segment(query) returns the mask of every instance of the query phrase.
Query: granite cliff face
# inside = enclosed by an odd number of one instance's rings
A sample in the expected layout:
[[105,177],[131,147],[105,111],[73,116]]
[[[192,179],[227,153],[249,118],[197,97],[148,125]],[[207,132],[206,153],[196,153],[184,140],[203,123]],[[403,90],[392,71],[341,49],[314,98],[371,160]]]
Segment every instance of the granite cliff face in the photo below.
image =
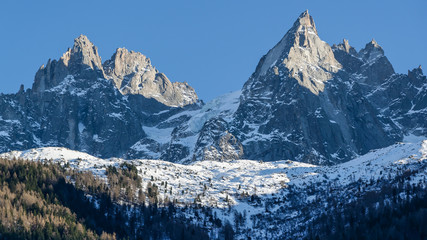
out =
[[[294,78],[301,85],[309,89],[312,93],[317,94],[324,89],[324,82],[332,78],[332,74],[338,72],[342,65],[334,58],[333,52],[330,46],[319,38],[317,32],[313,18],[305,10],[299,17],[292,27],[275,47],[272,48],[266,55],[262,57],[252,78],[262,78],[272,70],[275,76],[283,73],[283,67],[288,71],[289,77]],[[258,88],[251,85],[254,81],[248,81],[244,88],[243,97],[251,91]]]
[[[306,10],[298,19],[280,42],[261,59],[255,71],[243,87],[240,105],[235,115],[231,131],[243,142],[245,158],[266,160],[289,159],[319,164],[329,164],[345,161],[373,149],[387,146],[402,138],[401,132],[391,119],[380,115],[379,112],[365,96],[364,84],[369,88],[374,83],[384,81],[376,77],[385,75],[382,62],[388,62],[379,46],[371,43],[358,53],[346,41],[333,49],[319,38],[313,19]],[[360,76],[365,76],[364,81],[360,81]]]
[[190,104],[196,103],[198,99],[194,89],[184,82],[184,83],[177,82],[171,83],[165,74],[159,72],[156,68],[151,65],[150,59],[140,53],[126,50],[128,49],[120,48],[114,53],[111,59],[106,61],[104,65],[105,72],[108,79],[112,79],[116,86],[122,94],[140,94],[147,98],[152,98],[168,106],[177,107],[181,107]]
[[[181,111],[193,107],[198,107],[198,99],[193,89],[184,83],[171,83],[163,73],[159,73],[150,63],[149,59],[139,53],[129,52],[124,49],[119,49],[111,60],[105,62],[103,66],[96,47],[86,37],[82,35],[74,40],[74,46],[70,49],[58,60],[51,60],[37,71],[32,89],[24,91],[23,86],[17,94],[2,95],[0,99],[0,130],[3,134],[0,138],[0,151],[23,149],[41,146],[63,146],[73,149],[87,152],[100,156],[109,157],[125,155],[136,142],[147,137],[142,126],[154,124],[172,113]],[[117,87],[121,78],[127,80],[130,75],[139,75],[144,67],[152,70],[154,74],[147,77],[150,82],[138,91],[124,91]],[[120,52],[129,55],[119,59],[115,57]],[[162,110],[163,114],[153,117],[156,113]],[[154,80],[149,77],[156,76]]]
[[401,140],[404,134],[425,134],[426,81],[420,70],[414,70],[405,75],[395,73],[383,50],[374,39],[358,52],[345,40],[341,44],[331,46],[320,40],[312,17],[305,11],[298,19],[278,44],[262,57],[255,71],[243,87],[240,105],[231,124],[230,130],[243,144],[244,158],[270,160],[289,159],[318,164],[332,164],[345,161],[374,149],[384,147]]
[[284,159],[327,165],[343,162],[374,149],[385,147],[402,140],[406,134],[427,135],[427,81],[420,67],[405,74],[397,74],[378,43],[374,39],[358,52],[347,40],[331,46],[320,39],[313,19],[307,11],[302,13],[287,33],[259,62],[254,72],[243,86],[242,90],[222,96],[206,104],[199,101],[194,89],[185,83],[173,83],[152,65],[150,59],[140,53],[119,48],[110,59],[102,63],[96,47],[84,36],[77,37],[72,47],[58,60],[51,60],[37,71],[32,89],[25,90],[22,85],[17,94],[0,95],[0,151],[19,150],[43,146],[63,146],[103,157],[146,158],[185,163],[202,160],[254,159],[268,161]]

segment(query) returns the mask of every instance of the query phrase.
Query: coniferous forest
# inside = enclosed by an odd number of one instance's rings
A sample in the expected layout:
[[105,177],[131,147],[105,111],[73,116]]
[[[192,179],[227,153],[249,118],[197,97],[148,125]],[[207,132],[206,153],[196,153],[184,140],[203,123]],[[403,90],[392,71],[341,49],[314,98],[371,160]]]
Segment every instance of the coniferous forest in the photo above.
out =
[[378,191],[369,191],[361,198],[354,202],[336,208],[328,209],[308,226],[308,230],[307,239],[369,239],[376,240],[387,239],[404,240],[402,239],[420,240],[427,239],[427,194],[424,187],[420,185],[403,184],[403,178],[399,178],[400,182],[396,187],[391,184],[386,184]]
[[[133,164],[124,163],[117,167],[109,166],[106,170],[106,179],[102,179],[87,171],[80,171],[48,161],[36,162],[17,159],[0,159],[0,239],[177,239],[208,239],[214,236],[209,235],[206,226],[206,222],[221,230],[216,237],[223,239],[232,239],[238,227],[228,222],[223,223],[212,213],[212,209],[195,205],[190,207],[177,205],[171,200],[158,198],[158,186],[148,181],[146,188],[141,187],[142,180]],[[369,191],[356,201],[347,204],[331,199],[337,203],[336,207],[324,210],[320,216],[312,216],[314,220],[307,225],[306,239],[385,239],[427,239],[427,195],[421,185],[404,184],[405,180],[403,176],[397,180],[399,184],[384,184],[379,191]],[[198,225],[193,223],[191,217],[185,217],[186,212],[199,217]]]
[[[156,186],[149,187],[146,192],[134,191],[142,181],[130,165],[123,164],[120,168],[110,167],[107,171],[109,185],[95,177],[89,172],[68,171],[57,164],[0,159],[0,238],[5,239],[160,239],[165,237],[173,239],[207,239],[208,237],[202,229],[175,217],[176,207],[171,203],[164,203],[162,208],[158,207],[156,195]],[[145,198],[149,198],[148,204],[136,204],[146,200]],[[125,186],[125,191],[120,190]]]

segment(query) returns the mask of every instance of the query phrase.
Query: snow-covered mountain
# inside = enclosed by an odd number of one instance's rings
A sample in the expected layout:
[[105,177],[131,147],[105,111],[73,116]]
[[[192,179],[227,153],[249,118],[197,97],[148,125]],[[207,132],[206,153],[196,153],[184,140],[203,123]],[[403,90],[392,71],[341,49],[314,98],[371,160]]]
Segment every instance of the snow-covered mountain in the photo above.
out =
[[63,146],[101,156],[108,157],[125,155],[135,143],[147,136],[142,126],[150,126],[164,120],[181,111],[200,108],[201,103],[192,88],[185,83],[171,83],[166,76],[151,65],[150,59],[139,53],[122,49],[118,49],[111,59],[102,64],[96,47],[86,37],[82,35],[75,39],[73,48],[67,50],[59,60],[50,60],[37,71],[32,88],[25,90],[23,85],[17,94],[0,95],[0,151],[23,149],[45,146]]
[[284,36],[259,62],[257,67],[241,90],[221,96],[206,104],[199,100],[194,90],[186,83],[173,83],[152,65],[150,59],[142,54],[119,48],[110,59],[102,63],[96,47],[83,35],[75,39],[74,44],[59,60],[51,60],[36,73],[33,88],[25,90],[23,86],[16,94],[0,95],[0,152],[41,147],[66,147],[100,157],[159,159],[171,162],[186,163],[203,160],[219,160],[224,161],[240,159],[271,161],[287,159],[318,165],[330,165],[348,161],[371,150],[386,147],[402,140],[405,135],[426,136],[427,102],[427,82],[420,67],[405,74],[397,74],[378,43],[374,39],[358,52],[345,40],[341,44],[331,46],[321,40],[312,16],[305,10]]
[[[397,144],[384,148],[371,151],[348,162],[331,166],[319,166],[287,160],[270,162],[247,160],[236,160],[225,162],[207,160],[185,165],[158,160],[126,160],[118,158],[102,159],[80,152],[58,147],[49,147],[3,153],[0,157],[9,159],[18,158],[33,161],[41,161],[57,163],[81,171],[89,171],[106,180],[105,171],[108,166],[119,166],[125,162],[135,165],[141,178],[143,187],[153,184],[159,186],[159,199],[168,199],[178,204],[194,204],[212,207],[223,222],[235,222],[236,216],[245,216],[245,223],[239,231],[242,237],[248,234],[258,239],[266,234],[274,238],[286,234],[303,235],[304,227],[325,209],[334,207],[330,201],[332,195],[342,202],[354,202],[363,197],[370,191],[380,189],[385,184],[392,184],[405,175],[405,184],[426,186],[427,166],[427,139],[413,136]],[[260,223],[269,223],[270,228],[264,229]],[[307,208],[312,214],[307,216]],[[210,230],[215,231],[213,226]]]
[[[198,99],[194,89],[186,83],[172,82],[152,65],[150,59],[142,54],[119,47],[110,60],[102,62],[97,49],[84,35],[79,36],[59,60],[50,60],[37,71],[32,89],[25,89],[22,85],[17,94],[0,94],[0,158],[58,163],[67,169],[90,172],[108,182],[107,169],[111,166],[136,168],[138,183],[142,178],[141,191],[146,192],[156,189],[152,204],[162,208],[172,202],[169,210],[208,232],[213,240],[227,234],[222,231],[231,223],[237,239],[301,239],[316,231],[326,237],[332,227],[322,223],[330,213],[336,214],[336,219],[341,225],[341,218],[356,208],[366,217],[384,206],[397,206],[425,196],[427,179],[427,80],[422,71],[421,66],[404,74],[395,73],[382,48],[374,39],[358,52],[347,41],[331,46],[321,40],[312,17],[306,10],[276,45],[261,58],[257,67],[240,91],[231,92],[206,103]],[[137,209],[146,200],[136,203],[117,198],[115,204]],[[86,193],[93,203],[96,209],[97,196]],[[353,220],[349,220],[344,227],[350,229]]]
[[[243,87],[241,101],[230,130],[244,145],[245,158],[266,160],[289,159],[318,164],[332,164],[349,160],[372,149],[381,148],[402,140],[403,133],[412,132],[413,127],[404,124],[398,125],[388,113],[377,107],[375,99],[367,97],[369,93],[391,78],[395,77],[393,68],[384,55],[382,48],[374,41],[367,44],[365,48],[358,52],[346,42],[332,47],[320,39],[312,18],[307,11],[302,14],[278,44],[262,57],[255,71]],[[408,101],[414,96],[409,94],[400,96]],[[385,97],[388,102],[395,98]]]

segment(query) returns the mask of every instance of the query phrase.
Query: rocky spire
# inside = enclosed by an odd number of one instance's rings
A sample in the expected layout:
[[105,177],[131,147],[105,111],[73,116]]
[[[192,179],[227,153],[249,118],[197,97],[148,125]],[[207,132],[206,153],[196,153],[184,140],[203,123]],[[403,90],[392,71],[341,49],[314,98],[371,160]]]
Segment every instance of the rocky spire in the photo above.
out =
[[343,42],[338,44],[337,46],[335,43],[332,47],[334,54],[335,58],[343,67],[343,69],[349,73],[354,73],[360,70],[361,65],[363,65],[363,61],[360,59],[358,54],[356,50],[350,45],[348,40],[343,38]]
[[312,17],[306,9],[297,19],[290,30],[285,35],[278,44],[274,47],[261,59],[256,71],[255,75],[261,76],[267,74],[269,70],[279,73],[282,67],[282,72],[288,72],[290,77],[296,79],[302,85],[310,89],[310,91],[316,94],[323,90],[323,82],[328,80],[332,77],[331,73],[335,73],[342,67],[334,57],[333,51],[330,46],[319,38],[315,23]]
[[346,52],[347,53],[353,55],[357,55],[357,51],[350,45],[348,40],[347,39],[343,39],[343,42],[339,44],[338,45],[337,47],[334,43],[333,49],[335,49],[336,48]]
[[371,45],[376,48],[381,48],[379,44],[377,43],[375,39],[373,39],[366,45]]
[[310,31],[315,34],[317,35],[317,30],[315,26],[315,23],[312,17],[309,13],[308,10],[307,10],[302,13],[301,13],[299,17],[294,23],[293,28],[290,29],[290,31],[296,31],[294,32],[305,31]]
[[88,80],[92,79],[96,79],[99,77],[104,77],[103,69],[101,59],[98,53],[97,47],[84,35],[81,35],[74,40],[74,44],[72,48],[67,50],[58,61],[49,59],[46,65],[42,65],[36,74],[32,89],[34,93],[41,93],[45,90],[55,86],[64,80],[68,75],[79,76],[79,78]]
[[193,88],[186,83],[175,82],[173,83],[167,78],[165,74],[159,72],[151,63],[150,59],[144,55],[138,52],[130,51],[124,48],[118,48],[112,57],[103,64],[105,74],[108,79],[111,79],[122,94],[137,94],[142,95],[147,98],[153,98],[162,103],[168,106],[179,107],[194,103],[198,101],[198,98]]
[[422,76],[423,74],[422,68],[420,64],[418,68],[414,68],[413,70],[408,70],[408,75],[409,77]]
[[364,60],[369,62],[374,60],[380,57],[384,56],[384,51],[380,45],[373,39],[368,43],[366,44],[364,48],[360,50],[359,54],[363,59]]
[[102,71],[102,62],[100,56],[99,56],[97,47],[84,35],[80,35],[79,37],[74,40],[74,44],[72,49],[68,49],[68,51],[62,56],[60,60],[64,63],[65,67],[73,64],[78,65],[85,65],[89,67],[94,70],[98,69]]

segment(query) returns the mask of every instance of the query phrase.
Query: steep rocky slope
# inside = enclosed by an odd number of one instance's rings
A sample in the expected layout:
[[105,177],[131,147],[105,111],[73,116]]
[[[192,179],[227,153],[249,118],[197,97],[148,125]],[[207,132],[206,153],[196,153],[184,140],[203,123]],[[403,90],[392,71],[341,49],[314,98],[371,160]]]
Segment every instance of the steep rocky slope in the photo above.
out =
[[159,72],[156,68],[151,65],[150,59],[140,53],[126,50],[128,49],[118,48],[112,57],[103,64],[103,66],[107,78],[112,80],[121,93],[126,94],[140,94],[147,98],[152,98],[168,106],[176,107],[180,106],[180,107],[197,102],[198,98],[193,88],[186,83],[175,82],[173,83],[169,81],[165,74]]
[[394,73],[393,69],[377,43],[371,42],[358,53],[345,41],[333,49],[319,38],[313,19],[306,10],[298,19],[280,42],[261,59],[255,71],[243,87],[240,106],[235,115],[231,131],[243,144],[246,158],[270,160],[281,159],[295,159],[299,161],[321,164],[328,164],[346,161],[371,149],[387,146],[401,139],[402,133],[397,125],[386,115],[381,115],[379,111],[366,96],[366,91],[372,89]]
[[[150,60],[140,53],[130,52],[124,49],[118,49],[111,60],[105,62],[103,67],[96,47],[86,37],[82,35],[75,39],[73,48],[68,50],[59,60],[50,60],[37,71],[32,89],[24,90],[23,85],[17,94],[1,95],[0,100],[0,151],[4,151],[44,146],[63,146],[105,157],[121,156],[127,153],[133,144],[146,136],[142,126],[159,122],[173,114],[186,109],[199,108],[198,98],[193,89],[184,83],[171,83],[164,74],[159,72],[150,64]],[[126,80],[131,76],[140,76],[141,74],[146,77],[135,86],[132,80],[128,91],[123,88],[117,88],[120,78]],[[131,91],[132,87],[140,88],[140,91]],[[163,112],[155,117],[152,116],[159,112]]]
[[145,189],[149,186],[157,186],[159,207],[163,207],[162,201],[172,201],[179,207],[184,205],[193,207],[181,208],[176,212],[181,213],[195,224],[204,228],[210,235],[212,239],[217,239],[218,225],[208,221],[210,213],[199,206],[211,207],[215,217],[220,219],[222,223],[231,222],[237,239],[245,239],[249,236],[253,239],[287,239],[304,238],[310,230],[309,226],[324,214],[332,210],[339,212],[348,206],[352,209],[357,206],[367,210],[360,213],[366,214],[379,206],[393,202],[400,202],[425,194],[427,167],[427,139],[412,137],[404,139],[404,143],[395,144],[385,148],[371,151],[348,162],[331,166],[320,166],[287,160],[270,162],[239,160],[224,162],[206,160],[185,165],[156,160],[127,160],[115,158],[105,159],[94,157],[88,154],[57,147],[51,147],[3,153],[0,157],[9,159],[18,158],[49,163],[58,163],[63,166],[82,171],[91,171],[106,182],[106,169],[112,166],[118,167],[125,163],[133,165],[142,179],[141,186]]
[[219,160],[248,159],[268,161],[290,159],[313,164],[328,165],[344,162],[374,149],[385,147],[402,140],[405,135],[412,134],[426,136],[427,132],[427,82],[420,67],[405,74],[396,73],[380,45],[374,39],[358,52],[345,40],[339,44],[331,46],[321,40],[313,19],[307,11],[302,13],[292,27],[284,36],[260,61],[254,72],[240,91],[224,95],[206,104],[199,100],[193,88],[184,83],[173,83],[152,65],[150,59],[139,53],[120,48],[103,64],[95,46],[84,36],[77,37],[73,46],[58,60],[51,60],[37,71],[32,89],[21,87],[18,94],[0,95],[0,152],[46,146],[62,146],[104,157],[113,157],[159,159],[173,162],[188,163],[201,160]]

